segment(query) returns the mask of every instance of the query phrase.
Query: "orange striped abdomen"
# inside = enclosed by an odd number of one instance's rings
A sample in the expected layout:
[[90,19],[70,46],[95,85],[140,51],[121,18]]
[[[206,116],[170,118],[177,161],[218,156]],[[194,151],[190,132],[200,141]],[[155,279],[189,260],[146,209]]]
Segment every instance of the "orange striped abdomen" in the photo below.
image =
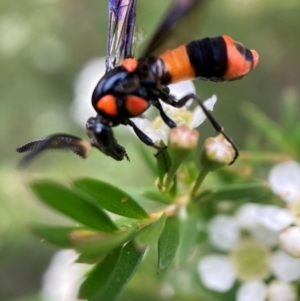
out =
[[258,53],[254,50],[250,50],[226,35],[212,38],[205,38],[201,40],[193,41],[186,45],[179,46],[178,48],[164,52],[160,57],[164,64],[164,74],[162,78],[162,83],[165,84],[173,83],[184,80],[198,78],[215,81],[229,81],[241,78],[257,65],[258,61]]
[[168,83],[174,83],[185,80],[190,79],[194,79],[196,75],[193,66],[191,65],[186,46],[182,45],[172,50],[168,50],[163,53],[159,57],[163,61],[165,69],[165,73],[167,73],[170,80]]

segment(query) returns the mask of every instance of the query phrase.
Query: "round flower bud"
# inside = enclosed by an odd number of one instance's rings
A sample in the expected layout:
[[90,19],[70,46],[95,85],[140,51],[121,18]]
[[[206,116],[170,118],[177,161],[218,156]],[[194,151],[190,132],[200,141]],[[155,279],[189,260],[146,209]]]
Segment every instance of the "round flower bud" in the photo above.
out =
[[217,170],[231,163],[235,155],[235,151],[230,143],[226,140],[222,134],[206,139],[204,144],[201,150],[200,157],[200,161],[203,168],[209,171]]

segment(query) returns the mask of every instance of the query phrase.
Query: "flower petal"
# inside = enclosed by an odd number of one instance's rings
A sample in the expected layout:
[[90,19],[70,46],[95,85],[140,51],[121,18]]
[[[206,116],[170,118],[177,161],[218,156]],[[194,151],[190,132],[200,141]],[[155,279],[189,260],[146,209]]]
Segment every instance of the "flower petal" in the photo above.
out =
[[95,115],[96,113],[91,103],[91,99],[92,93],[97,83],[104,74],[105,72],[105,58],[95,58],[85,64],[83,68],[78,75],[75,81],[74,86],[74,97],[73,102],[70,108],[71,114],[75,122],[81,126],[84,126],[88,118]]
[[274,275],[278,278],[283,281],[289,282],[297,280],[300,278],[300,259],[298,259],[294,258],[285,252],[280,250],[276,250],[278,251],[275,251],[272,257],[271,264],[271,268],[273,272]]
[[267,287],[265,283],[261,281],[250,281],[242,284],[239,288],[237,292],[237,296],[236,300],[239,301],[265,301],[266,299],[267,291]]
[[281,281],[275,280],[270,283],[268,289],[268,300],[271,301],[295,301],[297,297],[296,292],[293,286],[288,283]]
[[43,300],[52,301],[62,300],[67,301],[73,301],[77,300],[77,296],[79,288],[81,283],[84,279],[84,275],[90,267],[90,265],[74,263],[74,261],[78,258],[78,254],[71,250],[64,250],[56,253],[53,258],[50,265],[45,274],[43,278],[43,285],[42,290]]
[[279,195],[284,201],[291,202],[300,199],[300,165],[294,161],[282,163],[273,167],[269,175],[269,179],[270,187],[274,193]]
[[[170,94],[176,97],[176,99],[179,99],[189,94],[195,94],[196,92],[195,87],[192,81],[190,80],[185,80],[187,81],[182,81],[168,86],[170,89]],[[190,101],[187,105],[188,106],[190,105]]]
[[236,214],[236,218],[237,222],[242,229],[249,230],[255,227],[257,223],[257,212],[260,206],[260,205],[252,203],[248,203],[246,204],[241,206],[237,212]]
[[254,227],[249,231],[255,239],[255,240],[264,245],[270,247],[276,247],[278,244],[279,233],[278,231],[274,231],[269,228],[268,228],[261,224],[257,223],[256,223]]
[[210,243],[214,246],[219,250],[224,251],[228,251],[232,249],[236,245],[240,238],[240,233],[238,225],[236,221],[233,217],[224,215],[216,215],[210,222],[208,227],[209,237]]
[[295,226],[294,227],[290,227],[285,230],[281,233],[279,238],[280,244],[280,245],[283,249],[294,257],[300,257],[300,231],[299,227]]
[[258,221],[266,227],[274,231],[278,231],[282,230],[292,223],[293,221],[293,217],[290,212],[286,209],[280,208],[276,206],[268,205],[264,205],[266,206],[260,206],[260,207],[257,212],[257,217]]
[[[198,104],[194,110],[193,115],[193,117],[191,123],[188,125],[192,128],[195,128],[202,124],[206,118],[206,116],[203,111],[199,105]],[[213,95],[213,96],[205,101],[204,102],[205,107],[210,111],[212,111],[217,99],[216,95]]]
[[236,274],[233,266],[227,257],[222,255],[210,255],[203,258],[198,264],[198,273],[204,285],[208,288],[215,291],[222,292],[226,292],[232,287],[234,283],[236,278]]

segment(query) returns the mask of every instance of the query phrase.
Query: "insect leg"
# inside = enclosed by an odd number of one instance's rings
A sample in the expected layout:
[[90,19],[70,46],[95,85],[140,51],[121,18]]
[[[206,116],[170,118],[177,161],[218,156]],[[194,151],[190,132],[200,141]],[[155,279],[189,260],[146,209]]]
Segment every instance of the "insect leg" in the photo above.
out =
[[153,106],[154,106],[159,110],[161,117],[166,124],[171,128],[175,128],[177,126],[175,122],[167,116],[162,107],[160,102],[158,101],[154,103],[153,102]]
[[144,133],[138,128],[134,122],[129,119],[127,124],[131,126],[138,137],[141,141],[147,145],[152,147],[158,150],[161,150],[161,147],[157,145],[155,145],[153,141]]
[[237,146],[233,141],[231,137],[225,132],[223,127],[221,125],[207,109],[204,105],[203,101],[196,95],[191,93],[183,97],[177,101],[176,101],[171,97],[165,97],[169,95],[164,94],[164,97],[162,97],[162,100],[166,103],[175,107],[180,108],[184,106],[190,99],[192,99],[199,105],[210,122],[216,131],[222,134],[229,143],[231,144],[235,151],[235,155],[230,165],[233,164],[239,155],[239,151]]

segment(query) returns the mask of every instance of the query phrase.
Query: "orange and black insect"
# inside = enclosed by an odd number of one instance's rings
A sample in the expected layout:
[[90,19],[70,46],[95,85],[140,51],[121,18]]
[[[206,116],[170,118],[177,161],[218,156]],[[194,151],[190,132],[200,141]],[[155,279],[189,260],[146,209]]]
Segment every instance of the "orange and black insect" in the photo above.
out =
[[86,124],[86,130],[90,140],[86,141],[80,138],[66,134],[56,134],[30,142],[17,148],[18,152],[30,152],[23,159],[22,163],[26,163],[41,152],[47,149],[65,149],[85,158],[93,146],[106,155],[118,160],[129,159],[124,147],[118,144],[113,134],[112,128],[121,124],[131,126],[140,140],[147,145],[159,150],[160,146],[154,144],[152,140],[137,127],[131,118],[140,116],[151,106],[156,107],[165,123],[171,128],[177,127],[175,122],[168,117],[164,111],[160,101],[178,108],[182,107],[192,98],[202,109],[217,132],[222,133],[235,149],[236,153],[234,160],[238,157],[238,149],[231,139],[224,131],[221,126],[205,108],[200,98],[194,94],[189,94],[178,100],[169,93],[168,84],[190,79],[201,79],[219,82],[236,80],[241,78],[258,64],[258,55],[256,51],[247,49],[240,43],[234,41],[227,35],[211,38],[206,38],[194,41],[171,50],[167,50],[158,56],[153,56],[152,53],[164,44],[168,37],[172,35],[175,24],[200,6],[203,1],[199,0],[175,0],[164,20],[157,30],[141,58],[137,61],[133,55],[133,37],[134,33],[136,0],[109,0],[109,29],[106,62],[106,72],[96,86],[92,95],[92,104],[96,112],[96,116],[89,118]]

